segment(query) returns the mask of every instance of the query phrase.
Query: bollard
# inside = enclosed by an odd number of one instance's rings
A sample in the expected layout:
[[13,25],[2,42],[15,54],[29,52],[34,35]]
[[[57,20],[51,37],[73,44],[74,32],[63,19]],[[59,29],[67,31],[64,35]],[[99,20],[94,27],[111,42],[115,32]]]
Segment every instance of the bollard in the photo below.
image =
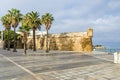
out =
[[118,53],[116,51],[114,54],[114,63],[118,63]]
[[120,63],[120,52],[117,52],[117,57],[118,55],[117,59],[118,57],[117,61],[118,59],[118,63]]

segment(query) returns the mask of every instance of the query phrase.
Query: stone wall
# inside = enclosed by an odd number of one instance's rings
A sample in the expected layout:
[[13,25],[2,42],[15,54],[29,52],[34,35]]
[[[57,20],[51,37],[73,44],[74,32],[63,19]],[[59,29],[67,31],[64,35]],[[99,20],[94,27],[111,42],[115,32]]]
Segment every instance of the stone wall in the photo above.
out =
[[[76,51],[80,51],[91,52],[93,50],[92,41],[93,31],[92,29],[88,29],[88,30],[87,32],[83,32],[69,33],[54,34],[49,35],[49,39],[48,39],[49,41],[48,42],[50,51],[51,50],[61,50]],[[37,49],[44,49],[45,51],[46,47],[46,40],[45,36],[39,36],[36,38],[36,42],[37,46],[36,44]],[[29,47],[31,46],[29,44],[32,42],[28,43],[28,48]],[[28,41],[30,41],[30,39],[32,40],[30,37]]]

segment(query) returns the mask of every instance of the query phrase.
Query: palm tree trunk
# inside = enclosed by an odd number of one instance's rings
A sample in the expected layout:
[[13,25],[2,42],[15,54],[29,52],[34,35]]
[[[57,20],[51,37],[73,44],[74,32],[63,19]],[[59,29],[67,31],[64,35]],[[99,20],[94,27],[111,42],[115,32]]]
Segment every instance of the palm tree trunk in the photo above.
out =
[[33,29],[33,51],[36,51],[36,45],[35,34],[35,29]]
[[46,52],[48,53],[49,52],[48,47],[48,29],[47,31],[46,42]]
[[10,30],[8,28],[8,49],[7,49],[9,52],[10,48],[10,40],[9,39],[10,35],[9,34]]
[[15,34],[16,28],[14,26],[14,47],[13,52],[17,52],[16,47],[16,32]]
[[26,56],[27,52],[26,54],[27,47],[26,49],[27,45],[25,40],[24,45],[24,52]]
[[4,31],[3,32],[3,47],[4,51],[6,48],[6,44]]
[[24,37],[23,35],[24,39],[23,37],[24,41],[24,50],[25,56],[27,54],[26,49],[27,51],[27,34],[28,33],[24,32]]

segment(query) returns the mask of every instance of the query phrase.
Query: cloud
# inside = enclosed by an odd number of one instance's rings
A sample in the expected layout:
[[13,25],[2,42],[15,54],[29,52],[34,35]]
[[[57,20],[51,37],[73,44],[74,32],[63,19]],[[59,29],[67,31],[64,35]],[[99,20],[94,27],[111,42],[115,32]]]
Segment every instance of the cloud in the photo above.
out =
[[106,17],[96,19],[95,21],[92,21],[92,23],[94,26],[94,27],[97,31],[106,32],[112,32],[116,30],[120,29],[119,25],[120,26],[119,22],[120,24],[120,16],[104,16]]
[[119,43],[120,39],[119,37],[120,31],[119,33],[120,27],[119,28],[120,24],[120,16],[105,15],[105,16],[97,18],[98,19],[85,19],[87,18],[83,19],[80,18],[76,19],[64,19],[60,21],[54,25],[52,26],[51,33],[52,31],[54,32],[55,30],[55,33],[66,32],[75,32],[86,31],[89,27],[93,28],[94,32],[93,37],[93,43],[96,44],[103,44],[111,46],[108,44],[112,43],[114,44],[115,42],[115,44]]
[[[92,10],[94,13],[95,9],[93,8],[95,8],[99,5],[101,5],[102,1],[103,0],[95,0],[97,1],[92,0],[90,1],[86,0],[82,1],[78,0],[75,1],[68,4],[62,5],[65,7],[61,7],[63,8],[57,10],[57,11],[54,12],[56,18],[62,18],[60,17],[65,18],[79,18],[87,16],[89,16],[90,13],[91,15]],[[93,3],[92,1],[93,1],[95,2]]]
[[[9,0],[11,1],[6,0],[2,0],[0,4],[1,9],[0,10],[0,17],[7,13],[7,10],[14,8],[20,9],[23,14],[24,14],[27,12],[34,11],[38,11],[40,14],[41,15],[47,12],[52,13],[55,19],[50,30],[50,33],[54,33],[69,32],[73,32],[88,31],[86,30],[90,27],[94,29],[94,38],[93,36],[94,43],[101,43],[99,42],[107,43],[109,39],[111,41],[120,43],[120,39],[119,37],[120,31],[119,33],[120,27],[119,29],[120,23],[120,1],[118,0],[34,0],[36,1],[30,0],[23,0],[25,1],[17,0]],[[1,22],[0,25],[1,26],[2,26]]]
[[96,44],[101,44],[106,45],[110,47],[110,46],[112,47],[114,47],[110,45],[114,44],[112,45],[114,45],[115,48],[115,46],[118,47],[118,45],[120,42],[120,36],[119,38],[120,31],[119,33],[120,27],[119,28],[120,24],[120,16],[104,16],[106,17],[99,18],[91,22],[93,25],[94,33],[93,42]]
[[[63,32],[68,31],[66,32],[73,31],[71,32],[80,31],[84,31],[88,29],[90,27],[94,29],[96,31],[94,32],[101,33],[99,32],[105,33],[109,33],[107,32],[111,33],[120,29],[119,26],[120,26],[119,22],[120,24],[120,16],[104,15],[106,16],[100,17],[96,19],[92,18],[94,19],[89,18],[91,19],[86,18],[88,19],[84,18],[80,18],[76,16],[73,16],[78,18],[71,18],[73,17],[66,18],[62,17],[64,18],[60,20],[56,20],[55,23],[56,24],[52,27],[58,27],[54,29],[58,29],[60,31],[58,32]],[[52,31],[54,31],[53,29]]]
[[109,8],[113,9],[117,9],[120,8],[120,0],[111,0],[108,4]]

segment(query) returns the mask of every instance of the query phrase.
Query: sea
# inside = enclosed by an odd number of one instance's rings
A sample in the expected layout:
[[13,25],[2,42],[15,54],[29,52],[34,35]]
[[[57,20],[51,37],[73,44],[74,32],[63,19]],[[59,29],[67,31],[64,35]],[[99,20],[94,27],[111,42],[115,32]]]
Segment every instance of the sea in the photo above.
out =
[[120,52],[120,48],[117,49],[116,47],[116,49],[110,48],[105,49],[107,48],[103,49],[93,49],[96,51],[102,52],[106,52],[111,53]]

